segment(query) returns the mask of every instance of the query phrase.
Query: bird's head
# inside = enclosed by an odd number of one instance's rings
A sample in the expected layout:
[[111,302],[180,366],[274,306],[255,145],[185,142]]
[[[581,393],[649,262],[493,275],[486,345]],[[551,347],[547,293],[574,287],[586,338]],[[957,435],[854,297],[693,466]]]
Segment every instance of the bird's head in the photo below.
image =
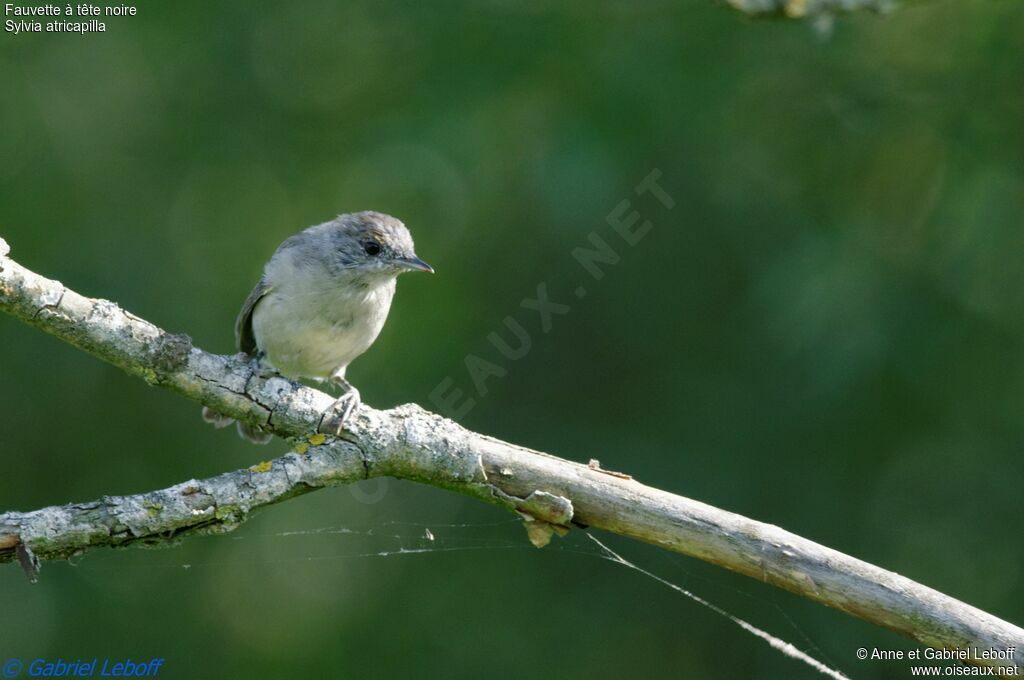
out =
[[385,214],[369,211],[338,215],[337,219],[312,229],[322,229],[327,238],[322,247],[329,248],[331,252],[322,254],[328,256],[332,270],[366,279],[386,279],[408,271],[434,272],[433,268],[416,255],[412,238],[408,230],[400,220]]

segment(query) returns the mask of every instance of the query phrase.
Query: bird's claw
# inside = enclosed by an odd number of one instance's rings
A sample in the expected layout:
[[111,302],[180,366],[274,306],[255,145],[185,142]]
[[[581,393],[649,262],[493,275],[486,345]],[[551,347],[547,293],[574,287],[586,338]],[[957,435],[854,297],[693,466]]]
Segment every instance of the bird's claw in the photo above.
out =
[[324,412],[318,428],[319,432],[336,436],[340,436],[346,423],[351,415],[359,406],[361,402],[359,392],[353,388],[332,403]]
[[277,370],[265,360],[265,353],[261,351],[249,358],[249,369],[253,376],[265,379],[281,375]]

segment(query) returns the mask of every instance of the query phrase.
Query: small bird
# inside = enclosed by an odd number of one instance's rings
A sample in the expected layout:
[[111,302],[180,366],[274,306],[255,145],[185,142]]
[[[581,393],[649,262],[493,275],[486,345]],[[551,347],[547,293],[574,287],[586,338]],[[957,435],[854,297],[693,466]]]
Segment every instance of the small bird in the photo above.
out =
[[[238,350],[258,360],[265,360],[284,377],[327,381],[345,391],[328,409],[321,420],[333,434],[340,434],[347,419],[360,403],[359,391],[344,378],[348,365],[372,345],[385,323],[395,291],[397,275],[409,271],[434,272],[432,267],[416,256],[410,232],[400,220],[379,212],[368,211],[338,215],[336,219],[311,227],[284,240],[267,263],[262,276],[246,300],[237,319],[235,329]],[[238,422],[238,431],[243,437],[261,445],[269,442],[272,436],[256,426]],[[204,406],[203,419],[221,428],[234,421]]]

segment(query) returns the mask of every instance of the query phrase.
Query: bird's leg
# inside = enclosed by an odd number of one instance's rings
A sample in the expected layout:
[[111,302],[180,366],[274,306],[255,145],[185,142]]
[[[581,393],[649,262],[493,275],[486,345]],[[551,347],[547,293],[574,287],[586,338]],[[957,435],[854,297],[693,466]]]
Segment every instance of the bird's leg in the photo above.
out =
[[266,354],[262,350],[250,356],[249,367],[252,375],[256,377],[267,378],[280,375],[279,371],[265,360]]
[[361,403],[359,391],[345,379],[342,373],[338,372],[330,377],[329,382],[343,389],[344,393],[325,410],[320,422],[319,431],[325,433],[336,435],[340,435],[348,418]]

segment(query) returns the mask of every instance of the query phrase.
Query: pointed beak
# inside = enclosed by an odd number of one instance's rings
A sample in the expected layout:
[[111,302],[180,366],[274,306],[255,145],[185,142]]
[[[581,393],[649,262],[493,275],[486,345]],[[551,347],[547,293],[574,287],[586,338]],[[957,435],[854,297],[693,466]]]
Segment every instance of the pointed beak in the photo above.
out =
[[427,273],[434,273],[434,269],[428,264],[417,257],[413,256],[408,258],[398,258],[396,261],[397,264],[411,271],[419,271]]

